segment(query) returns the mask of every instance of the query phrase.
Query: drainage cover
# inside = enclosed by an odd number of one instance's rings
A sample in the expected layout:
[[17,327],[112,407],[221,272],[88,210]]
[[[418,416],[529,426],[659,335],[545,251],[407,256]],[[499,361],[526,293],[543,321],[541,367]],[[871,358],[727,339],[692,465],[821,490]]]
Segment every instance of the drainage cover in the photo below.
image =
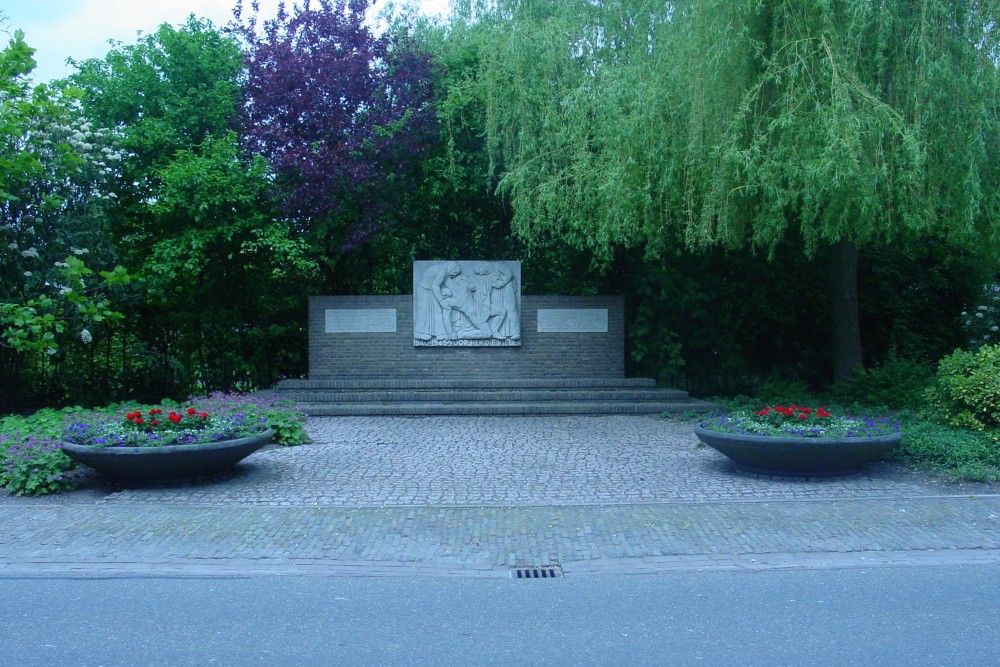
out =
[[540,567],[528,567],[516,568],[512,570],[511,577],[518,579],[553,578],[561,577],[563,574],[560,566],[542,566]]

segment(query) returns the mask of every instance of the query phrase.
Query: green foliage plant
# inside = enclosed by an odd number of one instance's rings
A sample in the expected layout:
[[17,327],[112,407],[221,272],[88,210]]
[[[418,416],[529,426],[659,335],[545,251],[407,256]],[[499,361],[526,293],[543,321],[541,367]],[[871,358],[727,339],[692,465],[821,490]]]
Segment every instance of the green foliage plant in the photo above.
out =
[[262,412],[269,426],[274,432],[274,442],[279,445],[294,446],[308,443],[310,439],[305,429],[306,416],[296,407],[292,401],[287,400],[269,407]]
[[952,425],[978,431],[1000,428],[1000,344],[983,346],[976,352],[958,350],[939,361],[936,383],[928,392],[932,410],[936,416]]
[[22,438],[20,434],[0,435],[0,486],[17,495],[41,495],[54,492],[76,489],[77,482],[70,472],[77,467],[76,463],[62,453],[57,440],[42,438],[32,435]]
[[310,441],[305,428],[306,416],[291,399],[283,398],[273,391],[261,391],[252,393],[228,392],[214,392],[204,397],[193,399],[206,409],[215,411],[221,414],[237,412],[265,421],[275,434],[273,439],[276,444],[290,446],[304,444]]
[[75,489],[78,483],[72,472],[78,465],[60,451],[59,444],[63,430],[75,414],[82,412],[79,408],[69,408],[62,410],[43,409],[29,417],[11,416],[0,419],[0,487],[18,495],[38,495]]
[[898,410],[902,409],[919,410],[925,405],[927,391],[934,378],[933,368],[926,362],[901,358],[891,354],[882,363],[873,368],[859,370],[848,382],[835,384],[827,391],[832,398],[842,403],[872,406],[883,406],[889,409]]

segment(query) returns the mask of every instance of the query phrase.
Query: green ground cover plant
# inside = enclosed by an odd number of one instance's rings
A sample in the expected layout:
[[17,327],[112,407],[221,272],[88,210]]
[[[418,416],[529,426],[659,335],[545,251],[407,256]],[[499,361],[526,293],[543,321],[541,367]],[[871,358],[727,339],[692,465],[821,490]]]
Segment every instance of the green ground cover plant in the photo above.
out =
[[72,407],[59,410],[43,409],[29,416],[10,416],[0,419],[0,487],[18,495],[37,495],[74,489],[79,485],[74,471],[78,465],[60,451],[60,445],[67,437],[96,446],[146,446],[158,444],[179,444],[230,438],[269,428],[274,430],[274,442],[280,445],[296,445],[309,442],[305,429],[305,416],[292,401],[282,399],[272,392],[245,394],[216,392],[207,396],[193,397],[183,402],[164,401],[157,405],[122,403],[96,409]]
[[904,425],[905,435],[894,456],[900,461],[936,472],[940,472],[954,479],[988,482],[1000,482],[1000,430],[986,431],[976,431],[968,428],[956,427],[919,417],[907,419]]

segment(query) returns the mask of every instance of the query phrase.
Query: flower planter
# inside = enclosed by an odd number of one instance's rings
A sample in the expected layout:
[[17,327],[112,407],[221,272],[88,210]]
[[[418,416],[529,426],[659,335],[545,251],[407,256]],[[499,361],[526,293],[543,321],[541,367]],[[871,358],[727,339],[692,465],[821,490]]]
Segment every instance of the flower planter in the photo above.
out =
[[712,447],[732,460],[741,471],[760,474],[807,477],[845,475],[859,472],[863,466],[893,449],[901,441],[902,433],[879,436],[827,438],[811,437],[754,436],[713,431],[697,426],[694,431],[699,440]]
[[118,481],[136,484],[148,484],[171,483],[204,479],[221,474],[269,442],[274,432],[269,429],[251,437],[209,443],[155,447],[97,447],[63,442],[61,446],[62,451],[68,456]]

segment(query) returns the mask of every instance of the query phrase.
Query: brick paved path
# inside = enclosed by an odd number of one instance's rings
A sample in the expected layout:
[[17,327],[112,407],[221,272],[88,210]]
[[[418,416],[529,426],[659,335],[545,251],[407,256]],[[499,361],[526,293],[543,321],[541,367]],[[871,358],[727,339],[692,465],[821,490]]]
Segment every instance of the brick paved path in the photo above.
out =
[[117,488],[88,472],[79,491],[35,499],[0,495],[0,575],[72,574],[76,575],[312,573],[321,574],[458,574],[466,576],[507,576],[513,566],[558,565],[567,573],[660,571],[692,569],[857,566],[1000,561],[1000,488],[996,485],[954,485],[890,464],[875,464],[860,476],[821,480],[791,480],[741,475],[716,451],[698,445],[688,426],[650,416],[554,417],[313,418],[308,425],[314,443],[296,448],[267,447],[249,458],[230,475],[211,484],[132,489]]

